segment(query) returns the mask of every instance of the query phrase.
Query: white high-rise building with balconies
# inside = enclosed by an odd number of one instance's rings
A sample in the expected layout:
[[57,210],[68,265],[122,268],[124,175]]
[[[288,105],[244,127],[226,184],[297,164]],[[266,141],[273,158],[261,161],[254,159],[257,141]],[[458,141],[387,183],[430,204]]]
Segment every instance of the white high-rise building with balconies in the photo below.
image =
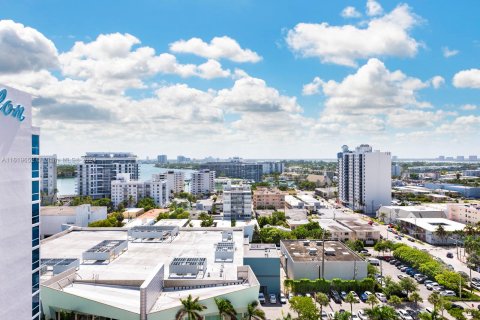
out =
[[39,160],[40,142],[39,129],[32,126],[32,112],[31,103],[32,97],[28,94],[0,84],[0,232],[0,319],[40,319],[40,183]]
[[338,195],[341,202],[354,210],[361,210],[367,214],[373,214],[383,205],[389,205],[391,202],[391,156],[390,152],[381,152],[377,150],[373,151],[370,145],[362,144],[353,151],[349,150],[347,146],[342,146],[342,152],[337,154],[338,166]]
[[117,175],[117,178],[111,182],[111,199],[114,206],[118,207],[121,203],[128,207],[136,205],[142,198],[149,197],[153,198],[156,205],[163,207],[167,205],[169,201],[168,197],[167,182],[162,175],[152,175],[152,180],[148,181],[142,181],[130,179],[130,174],[124,174],[126,173]]
[[212,193],[215,189],[215,172],[207,169],[201,169],[203,170],[196,171],[192,173],[190,184],[190,193],[195,195],[202,194],[208,194]]
[[252,197],[250,185],[232,185],[229,183],[224,187],[223,194],[223,212],[225,220],[250,220],[252,216]]
[[154,180],[166,180],[167,196],[169,199],[174,197],[174,194],[182,192],[185,190],[185,176],[184,172],[180,171],[169,170],[169,171],[159,174],[155,174],[152,176]]

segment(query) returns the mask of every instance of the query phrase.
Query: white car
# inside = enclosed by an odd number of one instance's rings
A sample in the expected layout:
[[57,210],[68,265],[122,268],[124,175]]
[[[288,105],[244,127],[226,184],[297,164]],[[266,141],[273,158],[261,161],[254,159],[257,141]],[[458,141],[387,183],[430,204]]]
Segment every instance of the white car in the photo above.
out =
[[329,318],[332,320],[335,318],[335,313],[333,312],[329,312],[331,313],[328,313]]
[[444,296],[448,296],[455,297],[456,295],[454,291],[450,290],[444,290],[446,291],[442,291],[441,290],[440,295]]
[[405,310],[401,309],[397,310],[397,312],[403,320],[413,320],[413,319]]
[[386,295],[380,292],[378,292],[374,294],[376,295],[376,296],[379,301],[386,303],[387,301],[387,299]]
[[305,296],[305,297],[309,297],[310,299],[311,295],[310,293],[306,293]]
[[322,311],[321,318],[323,320],[328,320],[328,316],[326,311]]
[[287,300],[285,295],[282,293],[280,293],[280,303],[282,304],[286,304]]
[[356,314],[352,314],[351,316],[351,320],[359,320],[359,318]]
[[368,318],[367,314],[366,314],[365,310],[362,309],[358,311],[358,316],[360,320],[367,320]]
[[276,304],[277,302],[276,295],[274,294],[270,294],[269,299],[271,304]]
[[291,292],[289,292],[288,295],[288,300],[292,299],[295,295]]
[[426,286],[427,289],[430,290],[434,290],[432,289],[436,286],[439,286],[439,284],[435,282],[431,282],[433,283],[428,283]]
[[264,294],[261,292],[260,291],[258,298],[259,302],[262,304],[264,304],[266,302]]
[[438,285],[433,287],[433,291],[438,292],[444,291],[444,286]]

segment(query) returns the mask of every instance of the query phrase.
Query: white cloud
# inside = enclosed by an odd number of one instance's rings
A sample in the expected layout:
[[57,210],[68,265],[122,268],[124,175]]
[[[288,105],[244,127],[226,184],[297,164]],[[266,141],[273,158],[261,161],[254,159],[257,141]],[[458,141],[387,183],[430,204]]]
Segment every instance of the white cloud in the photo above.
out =
[[36,71],[46,69],[56,68],[58,64],[57,50],[54,44],[41,33],[34,29],[15,22],[11,20],[0,20],[0,42],[1,46],[0,61],[0,72],[5,73],[16,73],[26,71]]
[[453,85],[458,88],[480,88],[480,69],[475,69],[471,68],[473,69],[465,70],[461,71],[455,74],[453,80]]
[[319,93],[321,88],[325,83],[319,77],[315,77],[312,82],[304,85],[303,87],[302,94],[305,95],[311,95]]
[[219,60],[220,59],[228,59],[237,62],[250,62],[255,63],[263,59],[257,53],[249,49],[242,49],[237,41],[227,36],[215,37],[208,43],[199,38],[192,38],[188,40],[180,40],[170,44],[170,51],[178,53],[188,53],[200,56],[206,58]]
[[459,52],[459,50],[452,49],[451,51],[448,47],[443,47],[442,49],[443,55],[446,59],[447,58],[457,55]]
[[433,87],[433,88],[437,89],[444,85],[445,83],[445,79],[443,77],[439,76],[435,76],[430,80]]
[[391,12],[383,16],[371,19],[368,23],[366,28],[360,28],[352,25],[336,26],[331,26],[326,23],[317,24],[309,23],[300,23],[287,33],[286,41],[292,51],[304,57],[318,57],[323,63],[331,63],[349,66],[357,66],[356,60],[379,56],[388,56],[411,57],[415,56],[420,45],[416,40],[409,35],[409,30],[419,22],[419,18],[413,14],[408,6],[404,4],[398,6]]
[[377,1],[373,0],[368,0],[366,4],[366,14],[369,16],[375,16],[380,15],[383,13],[383,9],[379,3]]
[[356,18],[361,17],[361,13],[357,11],[355,7],[351,6],[348,6],[343,9],[341,13],[341,16],[345,18]]
[[467,132],[478,132],[478,127],[480,124],[480,116],[468,115],[470,116],[462,116],[455,118],[452,122],[441,125],[437,130],[440,133],[444,133],[464,135]]
[[472,104],[466,104],[460,107],[460,108],[465,111],[472,111],[477,109],[477,106]]

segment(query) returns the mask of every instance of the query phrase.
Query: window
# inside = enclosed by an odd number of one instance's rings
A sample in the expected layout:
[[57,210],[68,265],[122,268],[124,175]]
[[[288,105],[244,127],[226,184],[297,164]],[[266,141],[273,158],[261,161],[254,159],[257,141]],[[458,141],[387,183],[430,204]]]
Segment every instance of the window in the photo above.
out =
[[40,148],[39,141],[39,136],[37,135],[32,135],[32,155],[39,155],[39,146]]
[[32,274],[32,293],[34,293],[38,291],[39,289],[39,283],[40,277],[39,272],[36,272]]
[[37,294],[32,297],[32,316],[34,316],[39,313],[40,309],[40,301],[39,294]]
[[32,224],[40,223],[39,222],[39,206],[40,206],[37,202],[36,204],[32,204]]
[[32,201],[36,201],[39,200],[39,181],[32,181]]
[[37,158],[32,158],[32,178],[38,178],[39,176],[39,159]]
[[38,248],[32,251],[32,270],[39,268],[40,253]]
[[39,226],[36,226],[32,228],[32,247],[35,247],[39,245]]

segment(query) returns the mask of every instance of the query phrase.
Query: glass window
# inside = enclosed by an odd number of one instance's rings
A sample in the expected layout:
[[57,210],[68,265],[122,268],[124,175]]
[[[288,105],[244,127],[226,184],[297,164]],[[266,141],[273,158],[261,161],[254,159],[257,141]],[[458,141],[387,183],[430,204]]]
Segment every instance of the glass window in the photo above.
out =
[[38,248],[32,251],[32,270],[34,270],[38,268],[39,266],[40,255],[39,248]]
[[[37,294],[32,297],[32,316],[34,316],[39,313],[40,309],[40,301],[39,294]],[[36,319],[38,319],[37,317]]]
[[39,289],[40,277],[39,272],[36,272],[32,274],[32,293],[34,293],[38,291]]
[[35,224],[39,222],[39,214],[40,206],[37,202],[36,204],[32,204],[32,224]]
[[32,178],[38,178],[39,176],[39,159],[37,158],[32,158]]
[[39,136],[37,135],[32,135],[32,155],[39,155],[39,146],[40,148],[39,141]]
[[32,228],[32,247],[38,246],[39,244],[39,226],[36,226]]
[[39,199],[39,181],[32,181],[32,201],[40,200]]

